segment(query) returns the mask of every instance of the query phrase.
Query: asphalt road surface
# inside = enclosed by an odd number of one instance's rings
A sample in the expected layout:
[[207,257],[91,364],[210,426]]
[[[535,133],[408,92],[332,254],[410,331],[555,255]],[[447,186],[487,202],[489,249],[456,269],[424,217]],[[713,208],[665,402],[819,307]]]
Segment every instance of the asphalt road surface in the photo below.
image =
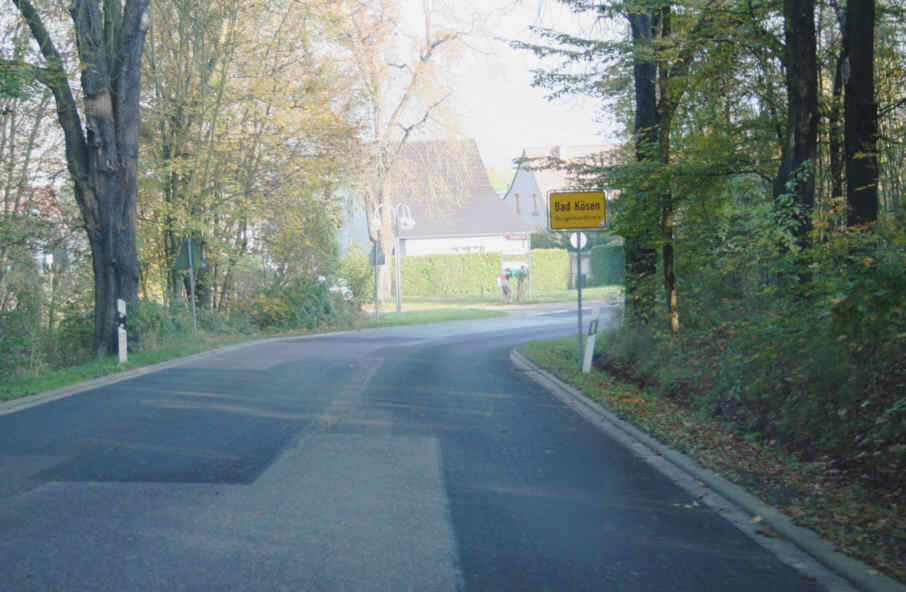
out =
[[575,332],[574,316],[538,309],[524,316],[283,340],[239,348],[0,417],[0,590],[390,590],[696,590],[812,590],[818,585],[789,568],[704,505],[690,508],[690,496],[517,371],[507,355],[520,342]]

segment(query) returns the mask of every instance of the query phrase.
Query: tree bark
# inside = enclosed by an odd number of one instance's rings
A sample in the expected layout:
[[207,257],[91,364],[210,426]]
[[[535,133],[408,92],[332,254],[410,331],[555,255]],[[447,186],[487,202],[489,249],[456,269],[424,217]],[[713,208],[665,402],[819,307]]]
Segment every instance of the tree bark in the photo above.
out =
[[105,2],[103,12],[97,0],[74,0],[70,8],[81,67],[81,83],[84,100],[84,127],[60,57],[39,15],[29,0],[13,0],[30,28],[46,62],[41,80],[53,92],[58,117],[64,136],[67,165],[74,184],[74,192],[85,226],[92,254],[94,275],[95,323],[93,350],[98,357],[116,351],[116,299],[123,299],[133,307],[137,302],[139,269],[136,245],[136,210],[141,54],[149,20],[147,9],[149,0],[127,0],[123,6],[118,2]]
[[[649,230],[642,225],[632,236],[625,236],[625,317],[627,326],[644,326],[653,318],[656,298],[655,284],[657,257],[655,249],[651,245]],[[636,157],[639,162],[655,160],[657,147],[657,126],[656,65],[653,60],[640,58],[637,53],[633,69],[635,92],[635,117],[634,126],[636,141]],[[639,49],[651,43],[654,35],[655,20],[651,12],[629,13],[628,18],[630,23],[634,48]]]
[[[378,216],[380,223],[380,229],[378,235],[381,247],[385,255],[385,263],[379,267],[379,289],[378,294],[381,304],[393,301],[393,283],[395,275],[395,244],[393,226],[393,210],[394,204],[390,196],[390,192],[385,185],[380,196],[380,209]],[[385,178],[381,182],[386,185],[389,178]]]
[[795,222],[794,234],[800,247],[808,246],[815,200],[815,163],[817,152],[818,108],[815,9],[815,0],[784,0],[786,55],[785,63],[787,84],[789,123],[788,141],[782,150],[782,160],[774,185],[774,196],[778,197],[787,193],[789,183],[793,183],[796,208],[792,209]]
[[847,61],[844,105],[845,113],[846,178],[847,192],[847,222],[849,226],[866,224],[877,220],[879,207],[878,193],[877,140],[878,130],[877,105],[874,99],[874,38],[875,0],[848,0],[846,12],[844,42]]
[[832,92],[832,104],[829,119],[829,142],[832,200],[842,199],[844,195],[844,166],[845,162],[843,124],[843,71],[846,59],[845,51],[841,51],[836,64]]
[[[668,321],[668,329],[673,333],[677,333],[680,329],[674,255],[674,226],[673,222],[674,206],[671,187],[668,185],[663,189],[661,197],[661,220],[663,281]],[[660,162],[665,168],[669,165],[671,157],[671,130],[672,120],[678,106],[680,91],[673,88],[672,75],[685,76],[692,57],[685,60],[681,58],[676,65],[676,71],[668,64],[661,62],[659,66],[659,97],[657,109],[658,149]],[[667,6],[661,9],[660,23],[661,27],[661,38],[666,40],[671,34],[671,8]]]

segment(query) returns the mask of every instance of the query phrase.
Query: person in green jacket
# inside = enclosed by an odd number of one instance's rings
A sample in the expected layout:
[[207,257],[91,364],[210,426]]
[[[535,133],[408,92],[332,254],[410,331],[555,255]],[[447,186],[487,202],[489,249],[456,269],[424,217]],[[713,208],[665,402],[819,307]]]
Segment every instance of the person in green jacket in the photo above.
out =
[[512,274],[517,279],[517,301],[521,302],[524,298],[525,282],[528,276],[527,266],[523,265]]

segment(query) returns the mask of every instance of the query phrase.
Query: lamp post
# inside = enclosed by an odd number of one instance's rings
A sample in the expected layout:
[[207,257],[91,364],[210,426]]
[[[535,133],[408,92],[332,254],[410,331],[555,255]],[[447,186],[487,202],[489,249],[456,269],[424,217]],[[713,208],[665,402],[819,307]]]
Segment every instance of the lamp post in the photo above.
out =
[[379,256],[384,254],[381,250],[379,241],[375,238],[373,239],[372,254],[373,259],[372,263],[374,268],[374,283],[373,292],[375,321],[379,321],[379,301],[378,296],[379,288],[378,284],[379,274],[378,267],[381,263],[379,261]]
[[[395,279],[396,311],[401,313],[401,275],[400,230],[413,228],[415,223],[408,205],[403,203],[399,203],[392,206],[395,262]],[[382,203],[375,208],[371,222],[371,228],[375,233],[381,228],[381,223],[379,213],[384,204]],[[377,312],[377,274],[376,272],[375,283],[375,306]]]

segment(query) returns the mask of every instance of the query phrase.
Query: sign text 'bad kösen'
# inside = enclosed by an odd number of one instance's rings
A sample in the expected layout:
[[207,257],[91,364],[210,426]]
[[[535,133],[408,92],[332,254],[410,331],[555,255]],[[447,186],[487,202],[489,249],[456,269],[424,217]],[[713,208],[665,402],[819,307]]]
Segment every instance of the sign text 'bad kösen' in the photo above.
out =
[[549,229],[554,230],[601,230],[607,227],[605,191],[558,191],[549,193]]

